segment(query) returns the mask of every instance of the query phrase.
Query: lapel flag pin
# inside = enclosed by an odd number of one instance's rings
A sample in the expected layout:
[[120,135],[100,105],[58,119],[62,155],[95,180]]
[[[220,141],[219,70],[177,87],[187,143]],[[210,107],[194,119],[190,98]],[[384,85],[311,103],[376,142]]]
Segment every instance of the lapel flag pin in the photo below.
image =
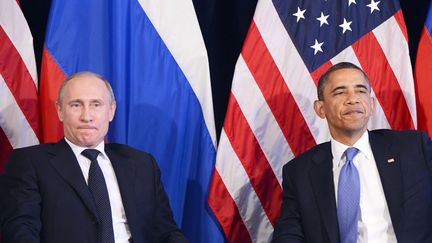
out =
[[390,158],[392,159],[388,159],[387,162],[390,163],[394,163],[395,162],[394,158]]

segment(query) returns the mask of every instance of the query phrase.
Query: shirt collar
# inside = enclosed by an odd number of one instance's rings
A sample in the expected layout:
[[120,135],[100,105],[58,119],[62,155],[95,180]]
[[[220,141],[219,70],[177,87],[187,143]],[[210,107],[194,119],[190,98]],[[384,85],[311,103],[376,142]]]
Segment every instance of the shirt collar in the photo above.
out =
[[346,149],[350,147],[354,147],[358,149],[360,153],[364,154],[367,160],[368,159],[369,160],[373,158],[373,156],[369,141],[369,136],[368,131],[367,131],[363,133],[363,135],[352,145],[354,146],[348,146],[337,141],[332,137],[331,138],[331,149],[333,157],[333,158],[337,158],[338,164],[339,167],[344,155],[344,153]]
[[[86,147],[82,147],[77,145],[73,143],[65,137],[64,138],[65,140],[69,145],[76,156],[81,155],[81,152],[86,149],[89,149]],[[105,152],[104,147],[104,141],[103,141],[97,145],[94,149],[98,150],[101,154],[101,156],[107,159],[108,157]]]

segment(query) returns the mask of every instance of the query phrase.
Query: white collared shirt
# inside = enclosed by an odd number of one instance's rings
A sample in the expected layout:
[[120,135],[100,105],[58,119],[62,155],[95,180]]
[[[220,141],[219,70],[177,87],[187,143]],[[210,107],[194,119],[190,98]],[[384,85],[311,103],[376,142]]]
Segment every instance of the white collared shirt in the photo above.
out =
[[[115,173],[110,160],[106,154],[104,148],[104,143],[103,140],[100,144],[95,147],[100,153],[97,159],[100,167],[103,173],[106,184],[108,190],[109,198],[111,209],[115,243],[128,243],[131,236],[124,209],[120,192]],[[78,146],[69,141],[66,137],[65,139],[67,143],[68,143],[75,155],[77,159],[79,165],[81,169],[86,182],[88,184],[88,177],[89,169],[91,161],[80,153],[87,148]]]
[[[379,174],[369,141],[368,132],[365,132],[359,140],[352,146],[359,150],[353,161],[359,173],[360,181],[360,212],[358,226],[359,233],[357,243],[392,243],[397,242],[390,216]],[[345,157],[344,152],[349,146],[343,144],[331,138],[331,146],[333,158],[333,170],[335,191],[336,203],[337,201],[338,183],[340,171],[345,161]]]

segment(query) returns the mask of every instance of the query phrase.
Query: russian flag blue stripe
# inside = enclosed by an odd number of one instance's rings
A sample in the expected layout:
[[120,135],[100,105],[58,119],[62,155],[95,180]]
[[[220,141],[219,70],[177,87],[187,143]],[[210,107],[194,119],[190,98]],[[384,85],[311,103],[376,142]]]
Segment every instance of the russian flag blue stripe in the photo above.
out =
[[[110,142],[125,143],[153,154],[157,160],[162,172],[162,178],[177,222],[181,227],[190,242],[223,242],[223,236],[207,204],[208,187],[215,160],[215,136],[208,62],[201,34],[195,17],[188,20],[195,20],[194,25],[182,25],[181,29],[187,38],[179,38],[174,30],[179,30],[175,25],[170,32],[170,24],[173,20],[181,23],[185,16],[195,15],[192,4],[185,1],[162,1],[112,0],[75,1],[53,0],[46,39],[46,47],[67,76],[78,71],[89,70],[100,74],[110,81],[115,92],[117,103],[116,115],[111,125],[108,136]],[[182,8],[189,8],[187,12],[176,9],[181,2]],[[198,35],[201,44],[198,48],[195,40]],[[153,19],[159,21],[156,25]]]
[[432,37],[432,1],[431,4],[430,4],[428,13],[425,23],[426,28],[428,29],[429,35],[431,35]]

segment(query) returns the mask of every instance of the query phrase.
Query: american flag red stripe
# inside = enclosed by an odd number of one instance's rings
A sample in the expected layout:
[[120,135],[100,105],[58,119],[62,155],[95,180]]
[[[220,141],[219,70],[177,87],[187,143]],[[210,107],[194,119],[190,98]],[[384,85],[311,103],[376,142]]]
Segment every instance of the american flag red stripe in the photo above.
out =
[[369,33],[352,45],[360,64],[370,80],[372,88],[376,95],[376,97],[380,103],[392,128],[397,129],[402,129],[407,128],[407,124],[409,124],[409,128],[415,128],[406,102],[403,98],[403,94],[398,82],[391,68],[387,62],[387,60],[380,45],[372,32]]
[[235,121],[235,123],[225,123],[224,130],[232,147],[243,166],[258,197],[272,225],[279,212],[278,208],[282,193],[282,189],[277,180],[269,164],[245,118],[234,96],[232,96],[228,105],[226,120],[229,121]]
[[37,86],[37,75],[33,47],[33,40],[29,28],[22,12],[17,2],[13,0],[2,0],[0,3],[0,125],[1,129],[0,134],[0,154],[2,154],[0,162],[0,172],[8,155],[12,149],[31,145],[39,143],[39,124],[38,109]]
[[[289,11],[283,4],[276,6],[277,0],[258,0],[256,11],[236,66],[229,105],[219,144],[214,175],[209,196],[209,203],[220,223],[229,242],[269,242],[273,233],[274,214],[279,212],[283,165],[295,156],[314,145],[329,140],[329,133],[325,120],[319,119],[313,111],[313,103],[316,98],[316,86],[318,78],[333,64],[343,61],[349,61],[363,68],[373,82],[372,95],[378,97],[377,107],[373,118],[369,124],[369,129],[382,128],[406,129],[415,127],[417,121],[415,107],[415,99],[412,72],[409,57],[406,30],[401,11],[397,11],[372,30],[361,37],[312,71],[309,71],[302,56],[287,31],[284,21],[296,21],[295,10],[286,15],[281,15],[277,8]],[[257,186],[257,181],[269,182],[267,175],[274,173],[274,179],[265,188],[279,198],[277,202],[268,202],[275,197],[263,196],[262,185]],[[309,48],[308,44],[302,42],[304,48]]]
[[1,42],[0,49],[0,60],[5,60],[0,67],[0,72],[3,77],[6,84],[14,97],[16,102],[22,111],[27,120],[34,131],[38,131],[38,117],[37,88],[20,54],[2,28],[0,28],[0,38]]
[[214,195],[218,195],[220,196],[211,200],[216,203],[211,204],[213,210],[216,214],[218,219],[224,224],[233,225],[233,227],[229,228],[223,228],[225,235],[229,242],[241,242],[245,240],[250,241],[250,237],[247,229],[243,222],[235,202],[229,194],[228,189],[224,186],[216,186],[218,185],[223,185],[223,182],[218,172],[216,170],[213,175],[213,179],[212,183],[217,185],[212,187],[209,193]]
[[[292,95],[268,50],[253,20],[250,27],[241,53],[248,67],[271,109],[289,144],[295,156],[315,145],[313,138],[295,101]],[[290,109],[290,113],[284,112]],[[265,63],[268,65],[261,65]]]

